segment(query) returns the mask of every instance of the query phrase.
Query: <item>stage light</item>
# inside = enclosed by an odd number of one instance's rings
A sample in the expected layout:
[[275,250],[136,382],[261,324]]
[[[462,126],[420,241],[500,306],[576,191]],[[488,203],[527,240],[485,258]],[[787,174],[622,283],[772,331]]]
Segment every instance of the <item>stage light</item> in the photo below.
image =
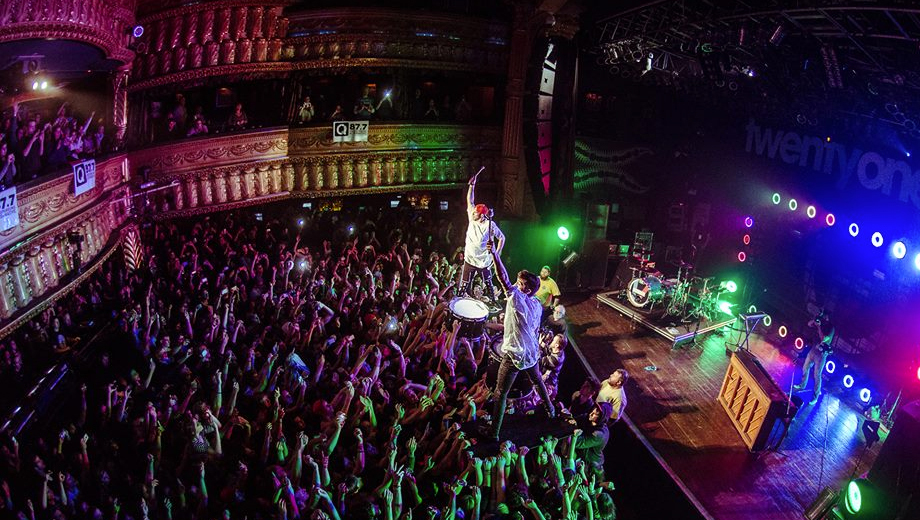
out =
[[733,293],[737,291],[737,286],[736,282],[730,280],[726,282],[725,287],[728,292]]
[[348,235],[352,235],[355,233],[355,229],[356,229],[354,224],[348,224],[346,228]]
[[892,247],[892,253],[895,258],[899,259],[903,259],[906,254],[906,245],[901,241],[896,241]]
[[739,262],[745,262],[747,256],[745,252],[742,251],[738,253],[737,258]]
[[781,325],[778,330],[778,334],[781,338],[785,338],[786,337],[788,333],[788,329],[785,325]]
[[920,254],[919,252],[915,258],[914,263],[914,264],[917,269],[920,270]]
[[825,220],[827,225],[830,226],[834,226],[836,221],[834,214],[830,213],[828,213]]
[[140,38],[143,36],[144,32],[144,27],[141,25],[135,25],[133,28],[132,32],[132,36],[135,38]]
[[751,237],[749,234],[745,234],[743,237],[743,242],[745,245],[749,245],[751,241]]
[[825,365],[825,369],[828,374],[832,374],[835,372],[836,368],[836,363],[832,360],[828,360],[826,364]]
[[809,205],[806,210],[806,213],[809,218],[814,218],[816,215],[816,208],[813,206]]
[[557,236],[560,240],[567,241],[570,237],[570,233],[568,229],[564,226],[560,226],[557,230]]
[[777,205],[781,203],[782,199],[780,194],[778,193],[773,193],[772,198],[772,200],[773,204]]
[[304,217],[303,219],[302,217],[297,219],[297,223],[298,227],[303,227],[305,223]]
[[883,245],[884,241],[883,237],[880,232],[874,232],[871,238],[872,244],[876,247],[880,247]]
[[917,377],[919,381],[920,379],[920,367],[918,367],[917,373]]
[[733,315],[732,308],[736,305],[729,302],[722,300],[718,301],[718,307],[720,311],[728,315]]
[[43,80],[40,84],[40,89],[42,90],[46,90],[48,86],[48,82]]
[[859,397],[861,401],[865,403],[869,403],[871,399],[871,390],[867,388],[862,388],[859,393]]
[[795,211],[797,208],[797,201],[794,199],[790,199],[788,205],[788,206],[791,211]]
[[850,514],[855,515],[859,513],[862,508],[862,492],[860,488],[859,479],[855,480],[852,480],[848,483],[846,493],[844,497],[845,508]]
[[846,374],[843,378],[843,383],[844,387],[848,388],[852,388],[856,382],[851,374]]
[[849,232],[852,237],[854,237],[858,236],[859,232],[859,226],[855,223],[851,223],[849,227]]
[[772,324],[772,317],[769,315],[765,315],[763,319],[763,325],[766,327],[770,327]]
[[805,345],[803,338],[799,337],[796,337],[794,341],[794,347],[799,350],[803,349]]
[[37,81],[33,81],[31,86],[32,90],[37,90],[39,86],[39,84]]
[[744,225],[748,228],[750,228],[753,226],[754,222],[752,218],[753,217],[747,216],[749,217],[745,217],[744,221]]

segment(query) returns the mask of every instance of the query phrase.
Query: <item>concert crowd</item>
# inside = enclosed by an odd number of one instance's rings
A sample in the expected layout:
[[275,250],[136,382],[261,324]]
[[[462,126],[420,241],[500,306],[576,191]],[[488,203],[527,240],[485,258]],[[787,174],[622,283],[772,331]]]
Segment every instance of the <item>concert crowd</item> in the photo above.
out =
[[[619,414],[608,403],[594,404],[601,384],[590,379],[574,397],[557,396],[556,410],[568,411],[579,424],[571,438],[544,437],[532,448],[504,442],[483,457],[474,456],[476,438],[461,431],[461,423],[483,420],[491,409],[484,374],[493,345],[461,336],[448,308],[459,276],[465,225],[440,214],[402,209],[310,213],[289,223],[273,217],[260,222],[251,211],[216,215],[188,221],[150,223],[143,230],[142,264],[130,272],[118,254],[80,289],[26,325],[0,345],[0,370],[6,381],[27,380],[52,361],[72,363],[71,391],[56,417],[17,436],[0,433],[0,506],[7,517],[25,519],[360,519],[613,519],[617,515],[603,469],[608,417]],[[545,355],[540,367],[553,396],[564,357],[565,337],[549,332],[540,337]],[[105,324],[99,350],[81,365],[75,354],[89,333]],[[514,413],[528,413],[534,402],[521,404]],[[25,344],[36,351],[21,357]]]

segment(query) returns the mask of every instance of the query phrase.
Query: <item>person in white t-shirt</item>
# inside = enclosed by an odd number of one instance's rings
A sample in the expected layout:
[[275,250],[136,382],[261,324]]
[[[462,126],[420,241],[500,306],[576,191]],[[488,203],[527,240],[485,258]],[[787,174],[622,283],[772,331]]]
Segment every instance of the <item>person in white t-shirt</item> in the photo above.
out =
[[525,270],[519,271],[515,284],[511,283],[506,269],[496,251],[490,245],[488,249],[494,260],[499,281],[505,292],[507,299],[505,313],[503,338],[500,350],[502,357],[493,394],[496,400],[493,410],[491,426],[487,426],[481,430],[486,436],[498,440],[510,390],[519,372],[525,373],[530,380],[542,400],[547,416],[551,418],[555,417],[555,408],[550,398],[538,368],[539,355],[538,331],[543,307],[534,295],[540,284],[538,276]]
[[485,286],[485,294],[490,301],[494,300],[494,288],[492,282],[492,267],[494,263],[491,254],[487,249],[488,244],[491,240],[496,253],[500,254],[506,238],[499,228],[489,217],[490,210],[485,204],[475,204],[475,185],[479,172],[469,180],[467,213],[469,221],[465,239],[464,256],[464,262],[461,272],[461,278],[458,295],[469,295],[472,282],[477,274],[481,277]]
[[612,413],[609,419],[614,422],[618,421],[621,417],[626,408],[627,400],[624,386],[629,378],[629,374],[626,370],[621,368],[614,371],[602,384],[596,399],[597,403],[606,402],[612,404]]

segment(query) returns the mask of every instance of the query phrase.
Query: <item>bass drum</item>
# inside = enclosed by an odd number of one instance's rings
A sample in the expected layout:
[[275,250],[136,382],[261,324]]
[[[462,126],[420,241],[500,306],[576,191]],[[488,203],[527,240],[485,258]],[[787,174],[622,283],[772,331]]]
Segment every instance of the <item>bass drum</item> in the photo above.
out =
[[[486,383],[489,389],[495,394],[499,367],[501,363],[502,356],[501,352],[502,336],[500,333],[488,346],[488,364],[486,370]],[[524,372],[519,372],[516,377],[508,396],[509,404],[514,400],[531,397],[535,392],[534,388],[528,376]]]
[[626,295],[628,300],[634,307],[643,308],[651,304],[657,303],[662,301],[670,290],[670,286],[662,283],[660,279],[653,275],[648,275],[644,277],[634,279],[628,284]]

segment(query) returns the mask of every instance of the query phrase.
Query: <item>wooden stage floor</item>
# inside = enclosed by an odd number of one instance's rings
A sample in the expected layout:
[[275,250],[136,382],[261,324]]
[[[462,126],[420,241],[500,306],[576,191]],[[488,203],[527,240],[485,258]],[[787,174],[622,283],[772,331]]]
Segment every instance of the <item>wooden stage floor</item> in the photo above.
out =
[[[705,509],[709,517],[721,520],[801,520],[805,510],[825,486],[837,487],[853,474],[867,471],[877,455],[881,442],[868,451],[860,429],[862,424],[858,410],[850,403],[837,398],[839,391],[828,384],[820,401],[814,406],[805,403],[792,423],[787,437],[778,451],[753,454],[749,452],[721,406],[716,400],[729,360],[725,347],[726,337],[716,334],[705,337],[701,347],[673,349],[667,341],[632,323],[613,309],[598,302],[593,294],[572,295],[565,300],[571,335],[590,369],[601,380],[617,368],[624,367],[629,371],[627,416],[683,485]],[[751,340],[751,349],[780,387],[788,389],[794,367],[798,378],[800,369],[787,354],[755,335]],[[615,460],[616,448],[608,449],[608,461]],[[658,366],[657,371],[646,371],[648,365]],[[812,395],[808,392],[800,395],[807,400]]]

